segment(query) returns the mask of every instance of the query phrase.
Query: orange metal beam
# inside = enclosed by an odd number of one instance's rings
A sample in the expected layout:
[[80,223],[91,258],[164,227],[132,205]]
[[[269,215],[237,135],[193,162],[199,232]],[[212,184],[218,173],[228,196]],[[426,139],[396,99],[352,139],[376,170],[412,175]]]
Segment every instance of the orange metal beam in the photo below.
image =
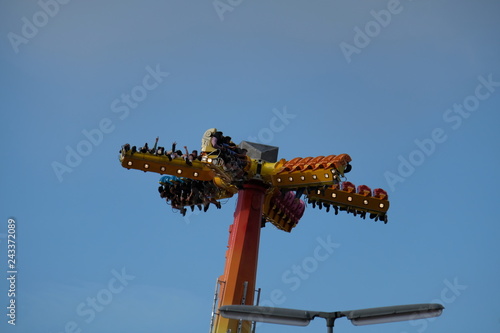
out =
[[[227,305],[240,304],[253,305],[257,270],[259,244],[262,219],[262,210],[265,194],[265,189],[262,185],[246,184],[239,190],[237,205],[233,223],[229,229],[229,240],[228,249],[226,253],[226,261],[224,273],[219,279],[221,286],[221,296],[219,306]],[[223,318],[218,314],[215,325],[214,333],[224,333],[231,332],[236,333],[238,330],[239,321],[231,319]],[[243,320],[241,328],[241,333],[250,333],[251,329],[251,323]]]

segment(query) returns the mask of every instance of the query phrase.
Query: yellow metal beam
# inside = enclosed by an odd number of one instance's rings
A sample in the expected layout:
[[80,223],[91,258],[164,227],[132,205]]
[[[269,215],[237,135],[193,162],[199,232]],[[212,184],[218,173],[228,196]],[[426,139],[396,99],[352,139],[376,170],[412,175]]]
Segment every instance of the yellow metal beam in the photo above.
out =
[[166,156],[160,156],[148,153],[142,153],[136,152],[134,153],[130,150],[121,154],[120,157],[121,164],[124,168],[141,170],[145,172],[153,172],[161,174],[166,174],[193,179],[194,180],[208,181],[213,180],[215,175],[211,169],[206,167],[202,162],[195,160],[190,167],[182,158],[176,158],[171,160]]
[[316,201],[332,205],[348,212],[364,212],[374,214],[386,222],[387,220],[386,213],[389,208],[389,201],[385,198],[380,198],[368,195],[341,190],[335,185],[325,188],[311,189],[306,193],[310,201]]

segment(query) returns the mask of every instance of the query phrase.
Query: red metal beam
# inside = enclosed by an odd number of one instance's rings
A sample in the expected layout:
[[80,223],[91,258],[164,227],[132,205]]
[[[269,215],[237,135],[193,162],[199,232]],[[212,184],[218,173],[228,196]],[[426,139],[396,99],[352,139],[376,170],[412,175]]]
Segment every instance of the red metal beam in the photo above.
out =
[[[257,270],[259,244],[262,215],[262,210],[265,194],[265,189],[262,185],[246,184],[239,190],[237,205],[234,217],[234,222],[229,229],[229,236],[228,249],[226,253],[226,261],[224,273],[219,279],[221,286],[221,296],[219,306],[226,305],[240,304],[253,305]],[[228,331],[236,333],[238,328],[238,320],[228,319],[224,318],[219,315],[215,325],[214,333],[227,333]],[[250,333],[251,329],[251,322],[243,321],[241,329],[241,333]]]

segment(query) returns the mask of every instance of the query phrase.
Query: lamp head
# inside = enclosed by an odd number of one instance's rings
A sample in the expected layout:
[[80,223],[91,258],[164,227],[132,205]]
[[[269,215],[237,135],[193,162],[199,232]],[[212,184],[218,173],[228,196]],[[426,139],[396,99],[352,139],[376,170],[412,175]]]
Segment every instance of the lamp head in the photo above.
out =
[[351,320],[352,324],[357,326],[384,323],[421,319],[440,316],[444,307],[440,304],[412,304],[410,305],[406,305],[372,308],[348,311],[343,312],[349,320]]
[[307,326],[312,318],[311,314],[308,311],[291,309],[271,307],[244,305],[227,305],[219,308],[219,312],[223,317],[231,319],[244,320],[287,325],[300,326]]

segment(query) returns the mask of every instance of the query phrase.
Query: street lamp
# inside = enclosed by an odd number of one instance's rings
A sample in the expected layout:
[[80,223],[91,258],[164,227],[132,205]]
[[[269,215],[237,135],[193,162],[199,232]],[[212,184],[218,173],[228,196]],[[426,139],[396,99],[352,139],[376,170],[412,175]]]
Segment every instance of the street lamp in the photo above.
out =
[[441,304],[414,304],[410,305],[405,305],[371,308],[354,310],[331,312],[323,312],[304,310],[246,305],[228,305],[220,307],[219,312],[225,318],[287,325],[302,326],[307,326],[312,319],[319,317],[326,319],[327,323],[327,332],[332,333],[335,319],[342,317],[347,317],[355,326],[383,323],[429,318],[439,316],[444,308]]

